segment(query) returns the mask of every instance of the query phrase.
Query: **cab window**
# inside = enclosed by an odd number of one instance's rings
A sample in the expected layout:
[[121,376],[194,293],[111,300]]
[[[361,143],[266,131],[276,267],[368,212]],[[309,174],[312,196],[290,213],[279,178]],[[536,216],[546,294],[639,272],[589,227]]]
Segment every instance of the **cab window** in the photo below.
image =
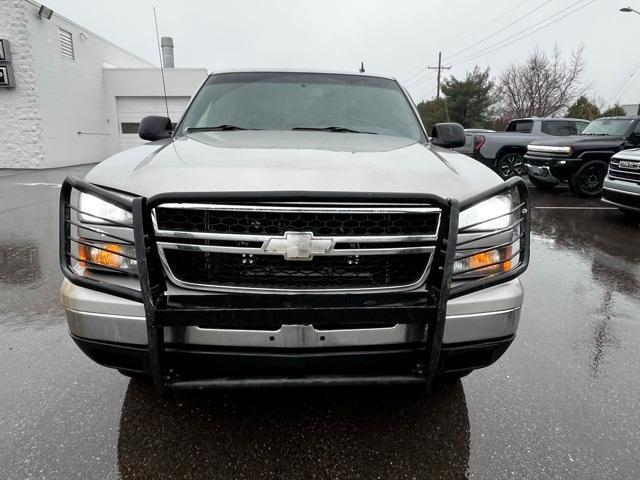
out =
[[571,125],[571,122],[567,121],[543,121],[541,127],[541,131],[546,134],[556,136],[568,136],[573,134],[574,132]]
[[513,121],[509,123],[506,129],[507,133],[508,132],[531,133],[533,129],[533,120],[519,120],[517,121]]

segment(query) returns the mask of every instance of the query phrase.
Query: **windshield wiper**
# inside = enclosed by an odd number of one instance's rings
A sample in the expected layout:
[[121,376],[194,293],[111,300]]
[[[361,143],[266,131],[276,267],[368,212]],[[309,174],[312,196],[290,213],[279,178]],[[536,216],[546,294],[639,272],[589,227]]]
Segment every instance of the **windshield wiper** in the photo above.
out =
[[364,131],[360,131],[344,127],[334,126],[327,127],[294,127],[290,130],[299,131],[321,131],[343,133],[349,133],[370,134],[375,135],[378,133],[374,132]]
[[258,130],[256,129],[249,129],[230,124],[224,124],[220,125],[207,127],[188,127],[186,130],[187,133],[197,132],[216,131],[223,131],[246,130]]

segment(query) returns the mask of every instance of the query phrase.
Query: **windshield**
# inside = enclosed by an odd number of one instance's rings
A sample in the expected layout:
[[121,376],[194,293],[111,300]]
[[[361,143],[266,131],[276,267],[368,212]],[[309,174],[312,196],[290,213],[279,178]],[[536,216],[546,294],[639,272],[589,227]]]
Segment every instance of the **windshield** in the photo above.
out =
[[597,119],[588,124],[586,128],[582,131],[581,135],[595,135],[618,136],[623,136],[634,119],[626,119],[600,118],[602,119]]
[[321,130],[333,134],[352,132],[367,134],[379,134],[409,138],[415,141],[421,141],[425,138],[408,99],[395,81],[388,79],[354,75],[293,73],[278,73],[252,72],[211,75],[194,99],[178,129],[177,135],[184,135],[195,130],[211,128],[222,131],[248,129],[273,130]]

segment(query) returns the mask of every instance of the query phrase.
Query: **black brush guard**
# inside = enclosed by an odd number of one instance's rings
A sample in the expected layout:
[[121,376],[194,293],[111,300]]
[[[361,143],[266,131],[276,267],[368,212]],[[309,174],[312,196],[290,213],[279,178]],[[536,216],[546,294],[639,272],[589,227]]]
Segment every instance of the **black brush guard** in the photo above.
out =
[[[144,303],[148,340],[147,353],[147,368],[157,389],[161,391],[167,388],[201,388],[209,386],[225,386],[225,378],[182,381],[173,376],[164,339],[164,328],[195,326],[212,328],[221,324],[238,328],[249,325],[259,318],[262,325],[272,325],[321,323],[325,326],[355,324],[365,317],[367,324],[387,324],[391,313],[402,323],[422,325],[427,333],[420,364],[411,376],[301,378],[297,380],[283,377],[287,384],[316,385],[349,383],[358,384],[422,381],[430,386],[437,375],[445,323],[447,303],[449,299],[511,280],[525,271],[529,261],[530,208],[527,187],[521,178],[514,178],[461,204],[457,201],[424,194],[386,194],[311,193],[305,192],[163,194],[149,198],[124,196],[74,177],[68,177],[62,185],[60,200],[60,263],[64,276],[73,284]],[[265,202],[336,202],[417,203],[441,208],[442,214],[430,272],[422,289],[400,292],[358,294],[300,294],[264,295],[240,294],[170,295],[156,245],[151,212],[159,204],[171,202],[195,202],[199,201],[245,204]],[[520,242],[519,262],[510,271],[482,278],[456,283],[453,267],[455,260],[465,256],[456,255],[459,212],[495,195],[513,190],[519,190],[521,203],[517,208],[520,217],[515,226],[519,226],[520,235],[511,243]],[[74,255],[72,245],[84,242],[72,235],[72,228],[97,234],[106,240],[135,247],[139,288],[130,288],[82,274],[72,267],[73,260],[92,266],[91,262]],[[132,214],[134,224],[126,225],[105,219],[106,227],[132,227],[134,241],[112,233],[101,225],[86,225],[73,217],[83,213],[72,202],[73,190],[95,196]],[[259,378],[251,383],[258,386],[274,384],[279,379]],[[243,383],[237,379],[229,382],[235,386]]]

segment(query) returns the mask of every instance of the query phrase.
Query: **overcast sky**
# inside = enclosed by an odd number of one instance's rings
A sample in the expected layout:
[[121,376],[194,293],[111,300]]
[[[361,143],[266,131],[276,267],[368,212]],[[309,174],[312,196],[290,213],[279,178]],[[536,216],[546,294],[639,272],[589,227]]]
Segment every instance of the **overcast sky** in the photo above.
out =
[[[231,0],[113,0],[97,2],[82,0],[46,0],[45,4],[60,14],[157,65],[158,59],[152,8],[157,7],[160,35],[174,37],[176,67],[205,67],[210,71],[239,67],[269,67],[356,70],[363,60],[367,71],[394,75],[407,86],[417,102],[435,95],[435,73],[422,68],[437,64],[437,52],[443,50],[443,65],[454,65],[445,75],[461,77],[476,64],[497,74],[510,63],[522,61],[536,47],[550,51],[556,43],[568,55],[581,44],[585,47],[586,70],[584,80],[591,96],[599,97],[607,104],[617,101],[624,103],[640,103],[640,69],[631,77],[635,68],[640,66],[640,14],[618,12],[619,8],[628,5],[640,11],[640,0],[316,0]],[[553,21],[551,26],[536,30]]]

